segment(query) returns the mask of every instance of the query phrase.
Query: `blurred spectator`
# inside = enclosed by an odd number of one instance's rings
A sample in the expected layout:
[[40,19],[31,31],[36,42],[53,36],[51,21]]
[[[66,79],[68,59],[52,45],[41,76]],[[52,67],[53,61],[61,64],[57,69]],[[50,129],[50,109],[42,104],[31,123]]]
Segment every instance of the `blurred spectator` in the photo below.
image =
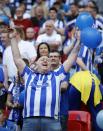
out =
[[98,47],[96,49],[94,59],[94,63],[97,69],[100,76],[101,82],[103,85],[103,31],[102,34],[102,41]]
[[77,3],[74,3],[70,4],[70,9],[67,13],[66,15],[67,17],[67,21],[69,22],[77,18],[78,14],[78,4]]
[[[49,9],[49,19],[53,21],[54,22],[54,26],[55,30],[58,34],[64,35],[64,31],[65,25],[64,21],[62,21],[62,20],[57,18],[57,9],[54,7],[53,7]],[[40,33],[44,33],[45,31],[45,22],[43,25],[43,28],[41,28]]]
[[43,42],[39,44],[37,50],[37,59],[41,57],[42,56],[49,56],[50,50],[50,48],[48,44],[49,43]]
[[57,14],[57,18],[62,20],[65,21],[66,21],[66,14],[69,10],[70,8],[68,3],[68,5],[64,2],[66,1],[58,0],[55,2],[54,1],[53,7],[55,7],[57,9],[58,13]]
[[98,8],[95,2],[94,1],[92,2],[91,0],[89,3],[88,1],[87,7],[86,5],[85,11],[88,11],[93,17],[95,21],[94,26],[96,28],[100,30],[103,30],[103,18],[99,13],[99,12]]
[[4,110],[6,106],[7,93],[7,89],[5,88],[4,83],[5,77],[4,72],[2,67],[0,67],[0,109]]
[[62,39],[60,35],[55,32],[54,22],[52,20],[48,20],[47,22],[46,20],[45,27],[45,33],[42,34],[37,37],[36,43],[37,47],[41,42],[47,42],[49,45],[51,50],[58,49],[56,50],[62,51]]
[[46,0],[46,4],[49,10],[53,5],[55,1],[56,3],[56,0]]
[[36,42],[35,37],[35,31],[33,27],[28,27],[26,30],[26,41],[29,41],[34,47]]
[[44,14],[43,8],[40,6],[36,6],[33,13],[34,13],[34,16],[31,17],[31,21],[32,21],[34,27],[38,27],[38,28],[42,27],[43,24],[46,20]]
[[[0,68],[2,71],[4,78],[3,85],[4,83],[5,89],[8,89],[8,73],[7,69],[5,65],[4,66],[2,62],[3,60],[3,56],[2,58],[3,55],[0,51]],[[1,77],[2,77],[2,76],[1,75]]]
[[94,0],[99,8],[99,11],[102,16],[103,16],[103,1],[101,0]]
[[10,44],[9,34],[9,30],[8,29],[4,29],[1,34],[1,40],[2,44],[5,48],[6,49]]
[[25,6],[25,11],[28,13],[30,13],[31,8],[32,10],[33,3],[36,1],[34,0],[23,0],[19,3],[22,4],[26,5]]
[[[70,83],[68,83],[69,77],[69,73],[67,73],[65,78],[63,80],[60,85],[61,87],[61,93],[60,108],[60,119],[62,130],[63,131],[67,131],[67,120],[68,116],[69,102],[68,96],[69,92],[68,84]],[[59,52],[55,50],[55,51],[50,52],[49,57],[50,57],[51,65],[51,69],[56,71],[59,70],[60,66],[61,68],[61,57],[60,52]]]
[[[37,48],[37,59],[35,60],[37,60],[42,56],[49,56],[50,50],[50,48],[48,44],[49,43],[43,42],[39,44]],[[36,62],[30,66],[30,68],[36,71]]]
[[[66,36],[64,41],[63,44],[63,51],[64,57],[63,55],[64,59],[63,57],[64,61],[67,57],[69,53],[70,54],[73,47],[74,47],[75,41],[74,35],[75,33],[75,29],[74,24],[71,24],[71,25],[67,27],[65,32]],[[74,64],[71,68],[69,72],[70,74],[70,78],[75,72],[75,62]]]
[[21,2],[23,3],[20,3],[19,7],[21,7],[23,11],[23,18],[26,19],[27,18],[31,18],[30,12],[28,11],[27,13],[25,2]]
[[22,108],[19,103],[19,98],[20,94],[24,89],[24,82],[22,78],[21,78],[19,73],[18,73],[14,80],[15,81],[11,83],[8,90],[7,102],[7,106],[10,108],[10,112],[7,122],[7,128],[11,130],[9,131],[18,131],[16,130],[20,131],[20,127],[22,126],[22,122],[23,118],[22,113]]
[[[19,47],[21,54],[22,58],[24,58],[28,59],[30,64],[34,62],[36,58],[37,54],[36,55],[36,51],[33,45],[30,45],[32,44],[28,42],[23,40],[23,33],[24,33],[22,29],[20,27],[16,27],[15,29],[16,33],[15,31],[16,35],[16,39],[18,42]],[[9,80],[12,81],[15,75],[16,76],[17,74],[17,69],[14,63],[14,62],[11,50],[11,46],[8,46],[5,50],[3,56],[3,64],[6,65],[8,72]]]
[[42,8],[44,13],[44,17],[47,18],[48,14],[48,6],[46,6],[46,1],[44,0],[36,0],[34,3],[33,7],[32,5],[31,15],[34,16],[35,16],[35,12],[36,14],[35,10],[37,6],[38,8],[38,6]]
[[80,51],[77,58],[76,63],[77,63],[76,66],[76,71],[87,70],[91,71],[93,74],[94,69],[93,71],[94,67],[93,69],[94,66],[93,61],[93,54],[94,50],[89,48],[86,46],[82,44],[81,49],[80,47]]
[[5,45],[2,43],[1,38],[2,31],[7,30],[8,30],[10,24],[10,20],[7,16],[3,15],[0,15],[0,52],[2,52],[3,53],[5,49]]
[[13,21],[15,23],[13,24],[22,28],[23,28],[23,29],[25,32],[27,28],[31,26],[32,26],[32,21],[28,18],[23,18],[24,13],[24,9],[23,8],[19,6],[16,10],[15,15],[15,17]]
[[24,3],[25,4],[25,8],[26,12],[29,12],[31,10],[33,3],[35,0],[34,1],[32,0],[10,0],[10,5],[15,8],[17,8],[20,4]]
[[5,0],[2,1],[0,0],[0,15],[7,15],[10,19],[12,17],[11,12],[11,10],[9,6],[8,5],[9,1]]

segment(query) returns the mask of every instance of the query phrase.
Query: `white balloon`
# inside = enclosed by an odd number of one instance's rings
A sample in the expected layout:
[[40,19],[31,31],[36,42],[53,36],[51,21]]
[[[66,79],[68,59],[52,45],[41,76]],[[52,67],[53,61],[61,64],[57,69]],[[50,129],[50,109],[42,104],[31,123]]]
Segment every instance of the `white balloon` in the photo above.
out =
[[96,121],[99,128],[103,129],[103,110],[102,110],[100,111],[99,111],[96,117]]

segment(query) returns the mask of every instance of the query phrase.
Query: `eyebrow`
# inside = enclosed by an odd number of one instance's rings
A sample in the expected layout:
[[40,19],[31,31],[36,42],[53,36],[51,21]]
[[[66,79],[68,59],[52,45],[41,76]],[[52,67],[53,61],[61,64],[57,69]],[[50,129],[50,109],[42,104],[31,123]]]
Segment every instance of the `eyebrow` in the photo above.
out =
[[61,57],[58,55],[51,55],[48,57]]

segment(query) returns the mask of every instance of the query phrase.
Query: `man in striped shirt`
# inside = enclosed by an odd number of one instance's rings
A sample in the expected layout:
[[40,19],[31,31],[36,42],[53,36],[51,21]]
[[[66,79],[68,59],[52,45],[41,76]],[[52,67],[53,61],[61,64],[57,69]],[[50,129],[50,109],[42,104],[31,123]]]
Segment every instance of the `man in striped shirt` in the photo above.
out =
[[60,131],[61,129],[60,124],[58,120],[59,111],[60,105],[60,84],[63,79],[74,62],[76,60],[80,47],[79,43],[80,43],[79,37],[71,53],[68,57],[67,59],[59,69],[60,70],[55,71],[51,71],[51,65],[50,58],[46,57],[48,56],[43,56],[38,59],[36,63],[37,67],[37,69],[36,71],[32,71],[29,67],[28,68],[22,59],[20,55],[19,51],[15,38],[15,30],[14,32],[10,34],[12,51],[15,63],[19,71],[22,75],[24,77],[25,83],[25,90],[24,109],[24,113],[23,130],[21,131],[29,131],[27,130],[34,131]]

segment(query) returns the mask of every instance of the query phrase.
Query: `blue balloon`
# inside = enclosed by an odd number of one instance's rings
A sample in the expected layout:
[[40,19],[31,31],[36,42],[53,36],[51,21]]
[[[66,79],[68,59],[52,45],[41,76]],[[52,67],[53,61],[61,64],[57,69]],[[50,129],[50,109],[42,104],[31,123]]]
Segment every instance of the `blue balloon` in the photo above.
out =
[[102,40],[102,36],[100,32],[96,29],[95,28],[87,27],[89,28],[85,28],[85,29],[81,31],[81,43],[82,43],[88,47],[91,48],[95,48],[100,44]]
[[76,20],[76,26],[80,29],[78,30],[82,30],[88,27],[92,27],[94,23],[94,20],[90,13],[86,12],[81,12],[83,13],[80,13]]
[[19,98],[19,104],[23,106],[24,104],[25,92],[25,90],[24,90],[20,93]]
[[99,111],[96,117],[96,121],[99,128],[103,129],[103,110],[102,110],[100,111]]

